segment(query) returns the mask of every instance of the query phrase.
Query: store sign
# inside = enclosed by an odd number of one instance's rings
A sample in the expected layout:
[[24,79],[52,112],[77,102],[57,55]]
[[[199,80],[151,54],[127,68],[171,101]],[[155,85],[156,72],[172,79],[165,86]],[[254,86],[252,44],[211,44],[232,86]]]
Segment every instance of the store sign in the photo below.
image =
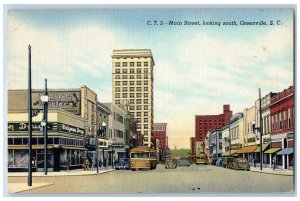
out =
[[124,148],[124,144],[112,144],[111,147],[114,148]]
[[[48,107],[51,109],[56,108],[60,108],[72,113],[76,114],[80,114],[80,101],[81,95],[80,91],[48,91],[49,98]],[[36,91],[32,93],[32,98],[33,108],[42,108],[42,103],[40,100],[41,95],[43,95],[43,91],[36,92]]]
[[73,126],[72,126],[65,124],[59,123],[59,130],[64,131],[70,133],[83,135],[85,134],[85,130],[84,129]]
[[251,138],[248,138],[247,141],[248,143],[252,143],[255,142],[255,137]]
[[[28,125],[30,125],[26,122],[22,122],[20,123],[8,123],[8,131],[28,131]],[[32,131],[41,131],[42,129],[41,123],[39,122],[32,122]],[[55,124],[57,125],[57,123],[49,123],[47,125],[47,129],[49,130],[53,130],[53,128]]]

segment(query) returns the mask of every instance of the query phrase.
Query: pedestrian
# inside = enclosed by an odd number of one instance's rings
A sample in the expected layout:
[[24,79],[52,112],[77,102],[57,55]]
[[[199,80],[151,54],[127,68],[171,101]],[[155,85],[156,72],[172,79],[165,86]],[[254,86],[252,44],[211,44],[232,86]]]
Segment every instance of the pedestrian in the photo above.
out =
[[255,168],[256,166],[256,158],[254,156],[253,160],[253,164]]
[[104,168],[106,169],[107,160],[106,162],[106,160],[108,159],[104,158],[103,163]]
[[66,167],[68,173],[70,170],[70,159],[68,157],[66,160]]
[[99,167],[101,171],[102,169],[102,167],[103,163],[101,159],[99,159]]
[[272,161],[273,166],[273,170],[275,170],[276,165],[275,156]]

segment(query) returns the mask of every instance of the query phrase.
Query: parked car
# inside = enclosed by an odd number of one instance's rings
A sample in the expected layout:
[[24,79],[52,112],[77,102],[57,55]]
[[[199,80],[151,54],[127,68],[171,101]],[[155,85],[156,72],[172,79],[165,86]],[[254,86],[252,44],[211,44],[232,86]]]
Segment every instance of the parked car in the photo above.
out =
[[249,171],[250,170],[250,166],[248,160],[244,158],[233,158],[233,160],[229,163],[228,168],[238,170],[245,170]]
[[184,158],[179,158],[181,159],[177,160],[177,165],[180,166],[190,166],[190,163],[188,158],[182,157]]
[[130,163],[129,159],[121,158],[117,164],[116,162],[115,168],[116,170],[125,169],[129,170],[130,168]]
[[221,167],[222,165],[222,163],[224,159],[224,157],[219,157],[216,162],[216,166]]
[[177,168],[177,160],[175,158],[169,157],[171,158],[167,158],[165,164],[165,169],[173,169]]
[[225,157],[222,162],[222,167],[227,168],[229,168],[229,164],[233,161],[233,157]]

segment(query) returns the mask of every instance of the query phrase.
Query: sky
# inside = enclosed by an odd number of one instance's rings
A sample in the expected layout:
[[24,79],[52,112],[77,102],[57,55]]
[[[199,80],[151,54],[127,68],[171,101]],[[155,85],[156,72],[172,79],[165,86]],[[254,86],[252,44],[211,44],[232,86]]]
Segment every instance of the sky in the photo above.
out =
[[[258,97],[258,88],[261,88],[263,96],[270,92],[279,92],[293,85],[294,54],[293,49],[293,11],[285,9],[149,9],[145,10],[129,9],[91,10],[44,10],[10,11],[8,15],[8,42],[7,85],[8,89],[22,89],[27,88],[28,52],[28,44],[32,46],[32,88],[44,88],[44,79],[48,78],[48,88],[78,88],[84,84],[97,93],[99,102],[112,102],[112,51],[116,49],[151,49],[155,63],[154,70],[154,123],[168,123],[167,132],[170,148],[189,148],[189,138],[195,135],[195,115],[212,114],[222,114],[223,104],[229,104],[234,114],[252,106]],[[237,26],[199,25],[188,26],[162,25],[147,25],[148,20],[153,24],[155,20],[159,22],[180,21],[219,22],[229,22],[236,21]],[[276,25],[240,25],[240,21],[256,22],[263,21],[268,23],[272,19]],[[280,26],[275,23],[280,19]]]

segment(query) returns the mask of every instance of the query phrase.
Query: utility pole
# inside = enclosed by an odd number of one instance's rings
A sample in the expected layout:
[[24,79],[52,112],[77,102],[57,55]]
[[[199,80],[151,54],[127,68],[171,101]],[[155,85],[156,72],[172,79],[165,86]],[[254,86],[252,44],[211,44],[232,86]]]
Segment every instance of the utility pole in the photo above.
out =
[[44,143],[44,174],[47,175],[47,141],[48,137],[47,130],[47,126],[48,106],[48,98],[47,83],[47,79],[45,79],[45,89],[44,96],[41,97],[43,104],[43,119],[44,125],[43,125]]
[[32,99],[31,80],[31,47],[29,44],[28,49],[28,122],[29,120],[28,127],[28,134],[29,132],[28,141],[29,150],[28,157],[28,186],[32,186]]
[[259,111],[260,117],[259,115],[260,121],[260,126],[259,124],[260,130],[259,128],[260,136],[260,170],[262,171],[263,156],[262,149],[262,137],[263,131],[262,122],[262,118],[261,103],[261,90],[259,87]]

